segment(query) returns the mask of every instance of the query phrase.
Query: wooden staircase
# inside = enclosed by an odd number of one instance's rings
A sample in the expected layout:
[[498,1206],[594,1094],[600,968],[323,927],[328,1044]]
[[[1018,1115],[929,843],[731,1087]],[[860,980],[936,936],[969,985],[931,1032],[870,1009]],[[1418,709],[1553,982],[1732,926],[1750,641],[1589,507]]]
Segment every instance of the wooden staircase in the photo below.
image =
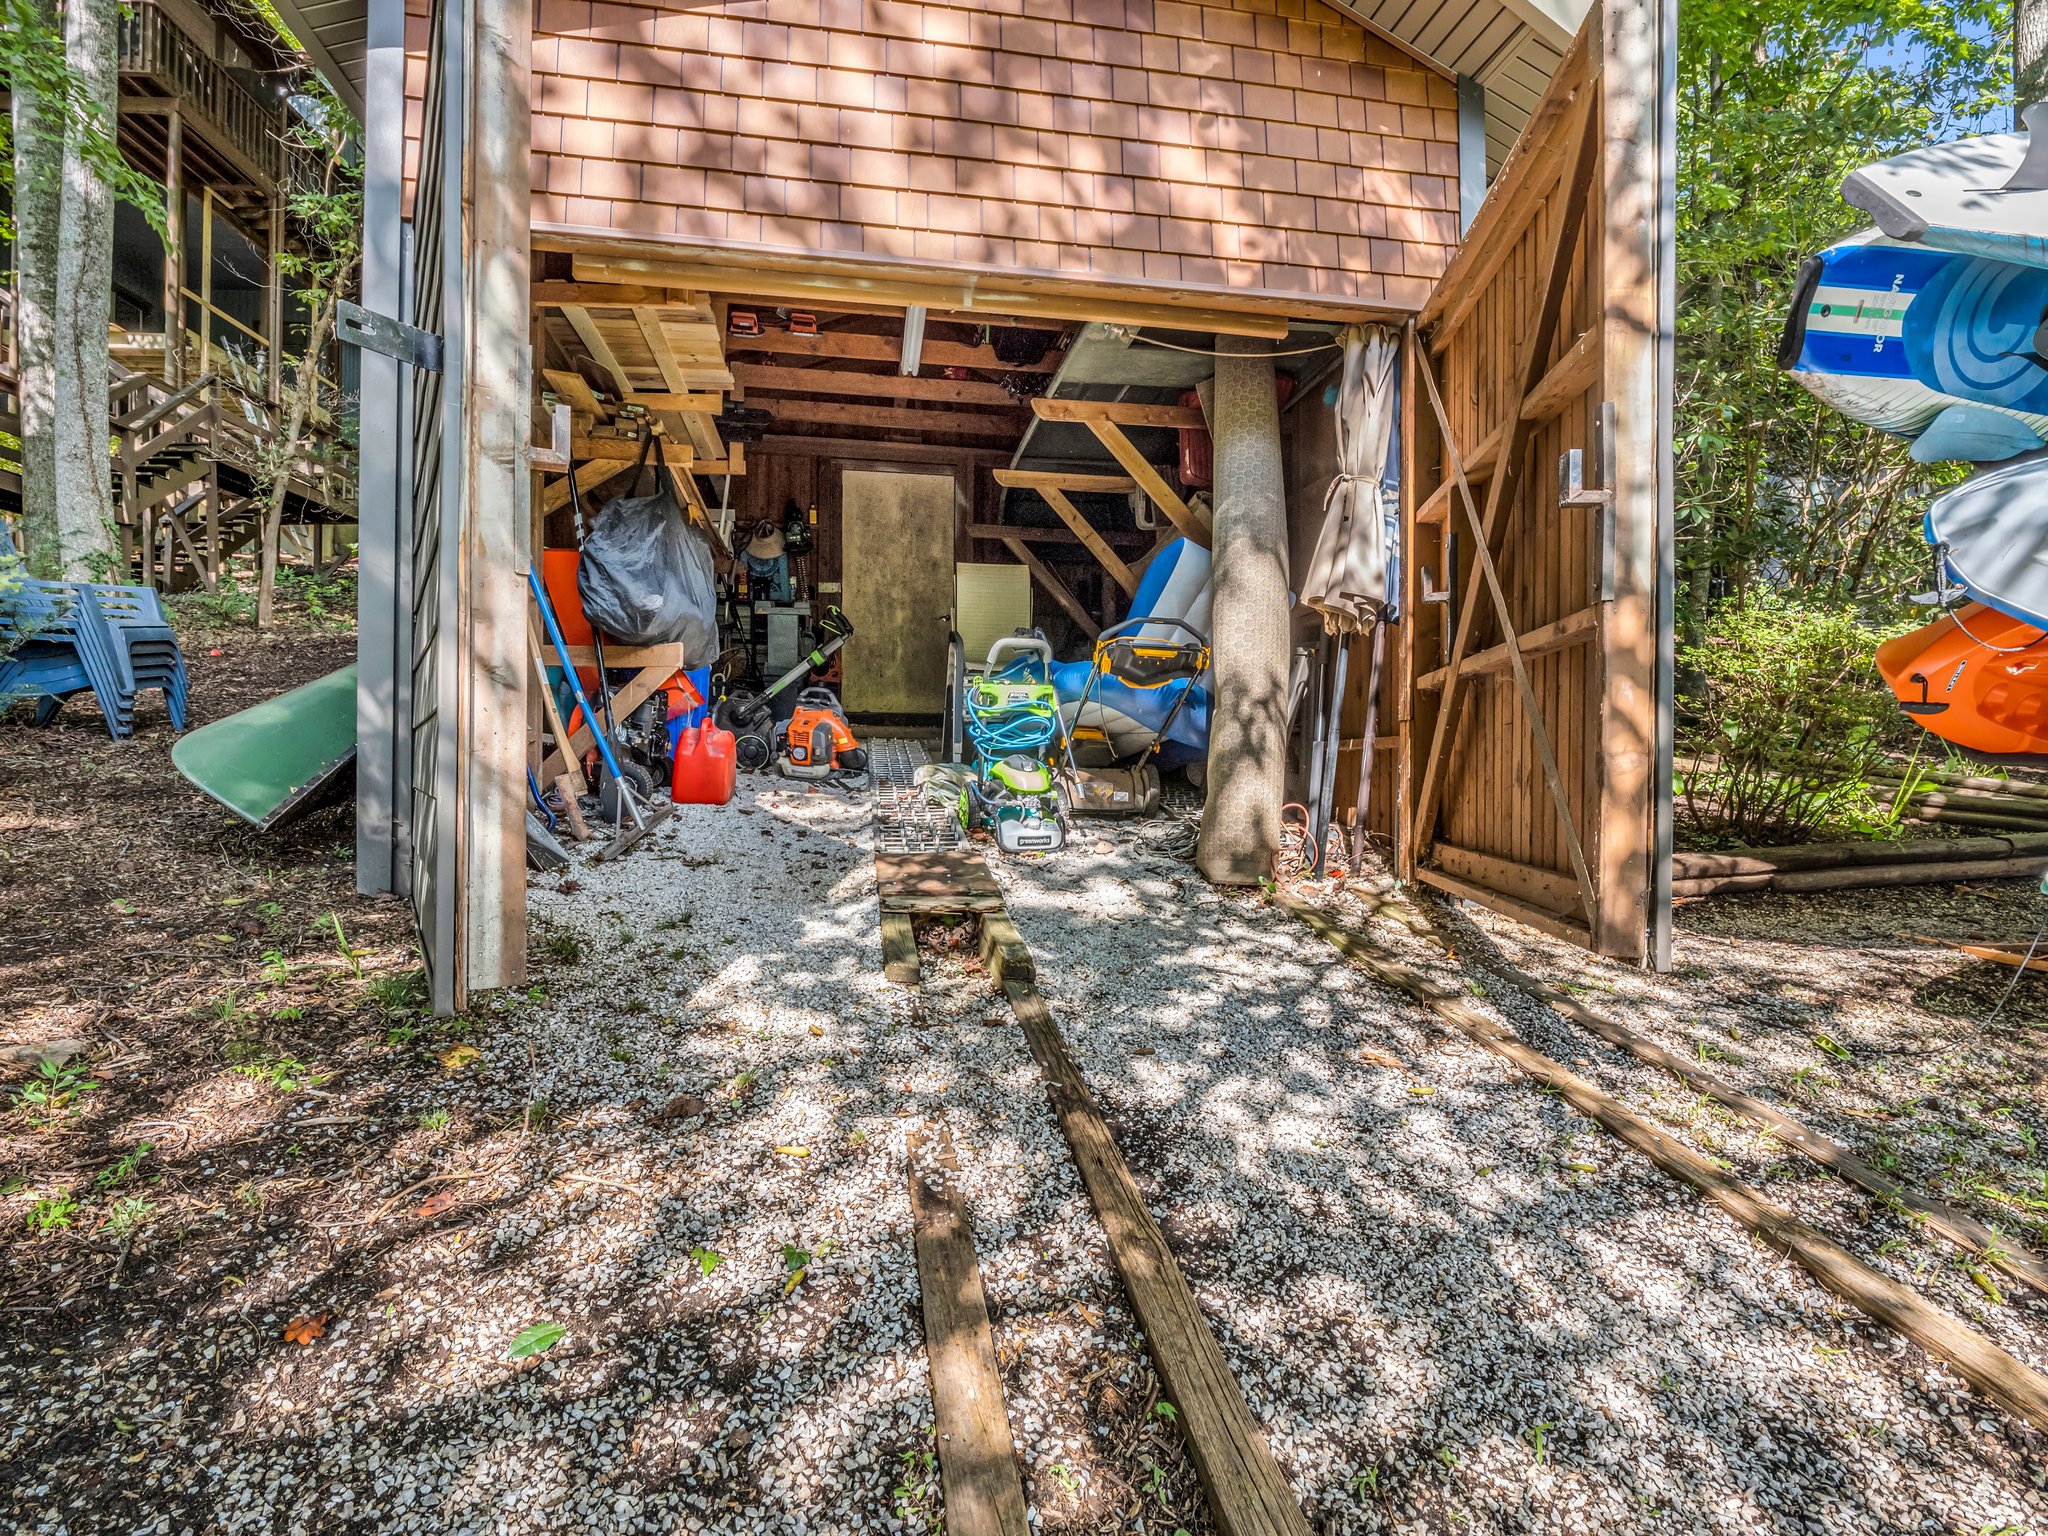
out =
[[[276,438],[273,407],[217,374],[208,374],[174,390],[152,376],[115,366],[108,390],[114,448],[109,468],[122,554],[135,581],[169,591],[216,586],[225,561],[259,539],[261,470]],[[333,432],[321,431],[291,465],[281,522],[299,526],[354,521],[354,471]],[[0,445],[0,514],[19,512],[21,489],[17,454]],[[14,377],[0,369],[0,430],[12,440],[18,429],[18,399]]]

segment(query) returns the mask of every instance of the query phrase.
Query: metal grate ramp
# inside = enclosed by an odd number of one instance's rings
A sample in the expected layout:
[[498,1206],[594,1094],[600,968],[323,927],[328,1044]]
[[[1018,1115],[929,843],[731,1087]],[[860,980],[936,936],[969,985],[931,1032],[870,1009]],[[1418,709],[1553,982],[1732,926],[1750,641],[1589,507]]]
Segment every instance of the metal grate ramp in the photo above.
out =
[[875,846],[878,853],[922,853],[942,851],[958,846],[962,840],[958,818],[950,809],[920,795],[914,781],[916,770],[931,761],[921,740],[907,738],[871,738],[869,746],[876,796],[876,823]]

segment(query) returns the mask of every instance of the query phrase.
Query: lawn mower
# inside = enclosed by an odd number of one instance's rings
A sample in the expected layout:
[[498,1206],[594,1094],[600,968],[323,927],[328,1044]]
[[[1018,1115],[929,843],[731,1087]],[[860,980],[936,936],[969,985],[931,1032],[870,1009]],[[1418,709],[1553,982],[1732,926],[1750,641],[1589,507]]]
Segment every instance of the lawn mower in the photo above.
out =
[[1064,796],[1048,757],[1059,728],[1058,701],[1050,680],[1052,649],[1041,633],[1033,631],[1000,638],[989,649],[986,671],[980,677],[960,680],[961,705],[959,715],[975,760],[959,801],[964,824],[988,826],[999,848],[1008,853],[1053,851],[1064,845],[1066,816]]

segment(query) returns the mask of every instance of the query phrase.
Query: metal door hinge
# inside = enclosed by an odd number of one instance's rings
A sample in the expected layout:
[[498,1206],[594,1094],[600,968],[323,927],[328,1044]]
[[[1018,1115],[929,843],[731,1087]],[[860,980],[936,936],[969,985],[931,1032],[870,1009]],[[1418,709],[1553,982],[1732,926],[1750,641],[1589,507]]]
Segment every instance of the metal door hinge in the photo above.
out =
[[338,301],[335,322],[337,339],[344,343],[375,352],[426,371],[442,371],[442,338],[437,335],[342,299]]

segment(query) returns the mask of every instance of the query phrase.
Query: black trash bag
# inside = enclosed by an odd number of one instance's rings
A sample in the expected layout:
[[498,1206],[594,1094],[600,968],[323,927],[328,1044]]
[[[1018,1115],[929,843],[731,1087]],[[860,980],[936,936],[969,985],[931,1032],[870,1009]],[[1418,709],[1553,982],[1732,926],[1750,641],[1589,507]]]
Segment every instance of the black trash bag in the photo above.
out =
[[667,466],[659,465],[655,492],[647,497],[618,496],[603,504],[584,536],[577,578],[578,593],[588,620],[607,635],[631,646],[682,644],[687,668],[704,665],[718,657],[716,573],[708,538],[690,523],[678,500]]

